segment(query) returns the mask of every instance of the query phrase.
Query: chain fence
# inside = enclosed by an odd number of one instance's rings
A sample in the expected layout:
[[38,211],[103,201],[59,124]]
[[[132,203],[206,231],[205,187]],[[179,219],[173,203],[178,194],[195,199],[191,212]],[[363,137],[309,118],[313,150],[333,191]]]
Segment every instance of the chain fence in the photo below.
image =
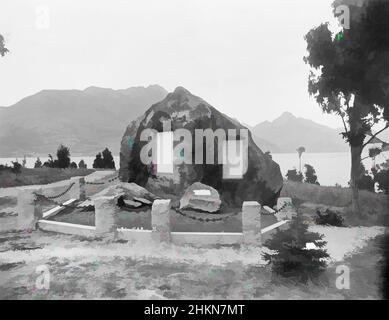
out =
[[172,210],[184,217],[194,220],[200,221],[203,222],[217,222],[229,219],[230,218],[239,214],[241,213],[239,211],[228,215],[226,216],[216,218],[212,218],[196,217],[183,212],[181,210],[172,207]]
[[63,196],[68,192],[69,192],[71,188],[76,184],[74,182],[72,183],[61,193],[55,196],[48,196],[40,195],[43,196],[46,198],[52,200],[50,199],[55,199],[59,198]]
[[[78,205],[64,204],[56,201],[45,196],[45,195],[34,193],[37,197],[37,201],[45,201],[58,206],[67,208],[76,209],[85,209],[89,207],[91,205],[86,205],[82,206]],[[90,198],[86,198],[83,202],[88,200],[92,200]]]
[[[212,218],[196,217],[183,212],[177,208],[173,208],[171,209],[180,215],[193,220],[204,222],[219,222],[224,220],[224,221],[232,217],[236,216],[241,213],[240,211],[221,217],[216,218]],[[269,213],[269,215],[273,215],[283,210],[288,204],[286,203],[278,209],[273,212],[274,213]]]
[[114,181],[119,179],[119,176],[116,176],[116,177],[106,180],[108,181],[96,182],[89,182],[85,181],[86,184],[91,185],[102,185],[113,182]]
[[[73,181],[63,192],[59,194],[54,196],[48,196],[34,192],[37,198],[37,201],[46,201],[55,205],[67,208],[76,209],[85,209],[94,205],[86,205],[82,206],[78,205],[64,204],[56,201],[53,199],[58,199],[68,193],[75,184]],[[190,219],[202,222],[217,222],[224,221],[241,213],[240,211],[232,213],[222,217],[213,218],[205,217],[197,217],[183,212],[177,208],[172,207],[171,209],[180,215]],[[117,176],[108,180],[104,182],[85,182],[86,184],[95,185],[101,185],[112,182],[120,178]],[[280,208],[271,213],[268,213],[268,215],[273,215],[283,210],[289,204],[284,203]],[[91,200],[91,198],[85,198],[83,201]]]

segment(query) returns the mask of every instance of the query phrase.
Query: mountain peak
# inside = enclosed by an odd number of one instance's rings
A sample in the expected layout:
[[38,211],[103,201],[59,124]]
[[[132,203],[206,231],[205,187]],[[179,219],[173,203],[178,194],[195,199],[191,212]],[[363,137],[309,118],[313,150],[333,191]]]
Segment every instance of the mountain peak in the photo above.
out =
[[285,119],[287,120],[292,119],[296,119],[296,115],[295,117],[291,112],[285,111],[285,113],[284,111],[278,119]]
[[176,87],[173,93],[175,95],[192,95],[188,90],[181,86],[177,86],[179,87]]
[[311,152],[340,152],[347,151],[347,146],[341,138],[336,130],[324,125],[316,123],[311,120],[298,117],[289,112],[284,112],[272,122],[263,122],[255,126],[252,132],[257,136],[273,143],[283,152],[293,152],[301,145],[307,148]]

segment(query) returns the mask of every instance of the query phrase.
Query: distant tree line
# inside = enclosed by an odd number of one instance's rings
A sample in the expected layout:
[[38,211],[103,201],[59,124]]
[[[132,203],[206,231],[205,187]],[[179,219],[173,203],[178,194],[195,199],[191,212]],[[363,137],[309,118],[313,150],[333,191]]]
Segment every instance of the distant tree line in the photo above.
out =
[[115,164],[111,151],[107,148],[106,148],[101,152],[100,152],[97,154],[93,164],[93,168],[104,169],[115,169]]
[[[56,155],[57,157],[55,160],[51,154],[48,155],[49,159],[45,162],[43,164],[39,157],[37,159],[35,163],[34,168],[48,167],[51,168],[60,168],[64,169],[67,168],[76,169],[78,168],[83,169],[87,169],[87,165],[83,159],[77,164],[73,161],[72,163],[70,156],[70,149],[62,144],[58,147]],[[97,154],[93,164],[93,168],[110,169],[115,169],[115,165],[113,157],[111,152],[107,147],[103,151]]]
[[[369,156],[363,159],[371,158],[373,162],[372,168],[370,171],[366,170],[364,166],[361,161],[359,170],[364,173],[357,179],[357,186],[359,190],[366,190],[372,192],[376,192],[376,186],[379,191],[389,195],[389,160],[386,160],[385,164],[377,165],[376,166],[375,159],[377,155],[381,154],[382,150],[378,148],[371,148],[369,151]],[[319,185],[318,178],[315,170],[312,165],[306,164],[304,166],[304,173],[295,169],[288,170],[286,177],[288,181],[301,182]],[[300,166],[301,168],[301,163],[302,147],[297,150],[299,155]]]
[[303,175],[302,171],[298,172],[297,169],[288,170],[287,175],[286,173],[287,180],[297,182],[302,182],[319,185],[318,178],[315,170],[312,165],[306,164],[304,166],[305,170]]
[[[71,160],[70,153],[70,149],[62,144],[58,148],[56,154],[56,160],[50,153],[48,156],[48,160],[42,163],[41,159],[38,156],[34,164],[34,168],[40,168],[47,167],[45,168],[76,169],[87,169],[87,165],[83,159],[79,161],[78,166],[77,163]],[[111,152],[107,147],[102,151],[97,154],[93,164],[93,168],[104,169],[115,169],[115,164],[114,159]],[[0,171],[9,171],[17,174],[21,172],[22,168],[26,167],[26,158],[24,158],[21,165],[16,158],[16,161],[12,161],[12,166],[6,165],[0,165]]]

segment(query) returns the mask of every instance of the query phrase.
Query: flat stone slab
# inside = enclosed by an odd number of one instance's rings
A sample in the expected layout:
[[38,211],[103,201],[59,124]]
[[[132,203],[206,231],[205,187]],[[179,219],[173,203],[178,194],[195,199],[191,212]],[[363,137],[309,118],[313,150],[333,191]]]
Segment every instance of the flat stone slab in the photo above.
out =
[[141,206],[143,205],[141,204],[143,203],[139,202],[136,201],[123,199],[123,200],[126,205],[127,206],[135,208],[137,208]]
[[138,197],[133,197],[133,200],[137,202],[139,202],[145,205],[151,205],[152,203],[153,202],[144,198]]

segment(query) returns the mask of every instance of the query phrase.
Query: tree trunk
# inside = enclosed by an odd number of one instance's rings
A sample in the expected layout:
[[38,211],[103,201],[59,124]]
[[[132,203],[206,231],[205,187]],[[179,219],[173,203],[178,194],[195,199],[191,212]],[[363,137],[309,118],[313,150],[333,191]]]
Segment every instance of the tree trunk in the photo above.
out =
[[299,156],[299,171],[301,174],[301,156]]
[[353,213],[359,216],[361,215],[361,213],[359,201],[359,197],[358,180],[360,179],[361,175],[361,160],[362,146],[351,146],[351,179],[350,184],[352,191],[352,207]]

